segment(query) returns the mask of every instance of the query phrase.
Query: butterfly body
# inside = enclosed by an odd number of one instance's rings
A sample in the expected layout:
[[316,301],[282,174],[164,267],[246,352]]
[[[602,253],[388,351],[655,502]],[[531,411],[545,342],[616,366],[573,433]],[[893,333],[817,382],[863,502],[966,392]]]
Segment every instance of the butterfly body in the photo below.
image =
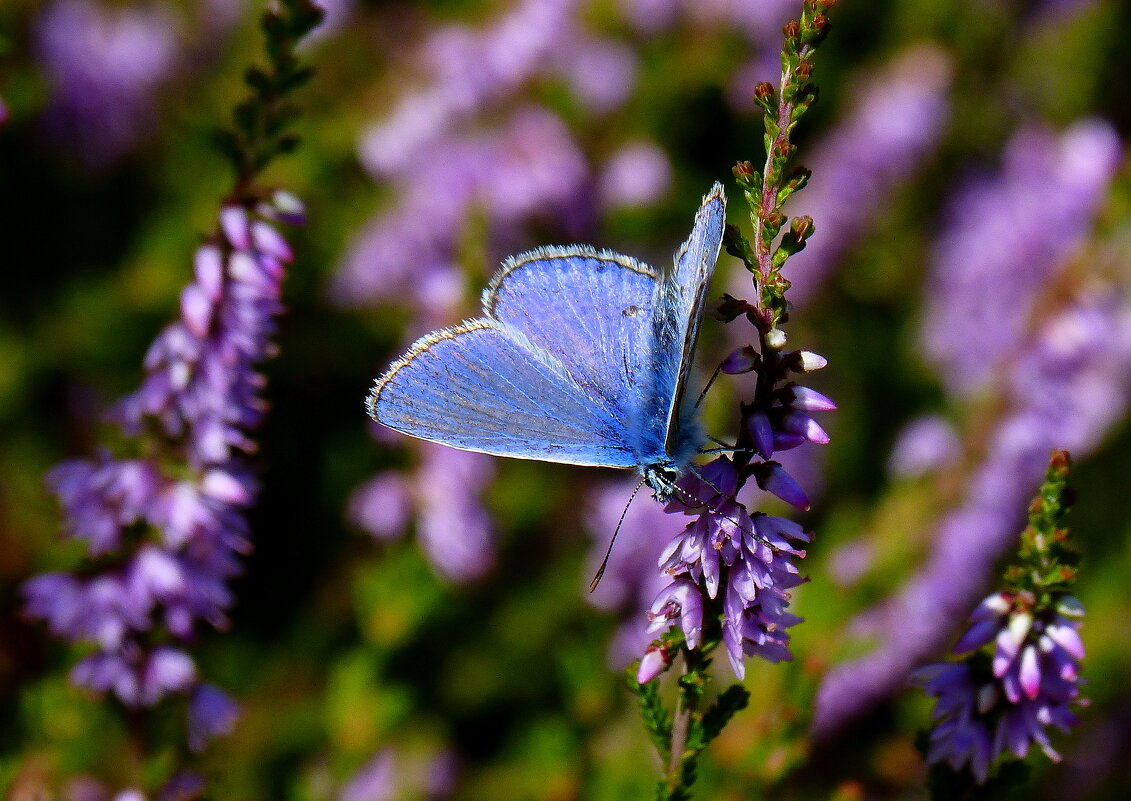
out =
[[697,452],[702,439],[693,404],[687,404],[684,389],[722,233],[725,198],[717,183],[698,212],[692,235],[677,254],[672,270],[660,271],[629,256],[583,246],[545,247],[508,259],[483,293],[484,316],[422,337],[376,381],[366,406],[374,420],[410,435],[464,449],[504,456],[586,465],[637,469],[661,498],[670,496],[675,481]]

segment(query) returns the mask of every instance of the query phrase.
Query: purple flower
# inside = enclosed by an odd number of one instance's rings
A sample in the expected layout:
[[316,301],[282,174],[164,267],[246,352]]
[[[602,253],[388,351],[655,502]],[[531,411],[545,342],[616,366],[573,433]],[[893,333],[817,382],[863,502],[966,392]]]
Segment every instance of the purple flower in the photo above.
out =
[[1014,136],[1007,147],[1000,172],[970,179],[954,198],[947,213],[947,227],[935,248],[930,280],[930,302],[924,329],[924,346],[941,371],[951,394],[967,395],[988,383],[1023,342],[1034,310],[1055,273],[1090,230],[1092,219],[1122,158],[1118,135],[1105,121],[1083,119],[1060,135],[1044,128],[1026,128]]
[[386,748],[379,751],[342,787],[337,796],[337,801],[385,801],[394,797],[397,791],[397,784],[394,779],[395,753],[392,748]]
[[113,9],[87,0],[58,0],[44,9],[36,23],[36,52],[51,88],[51,97],[44,118],[52,135],[77,153],[88,168],[101,169],[125,156],[156,125],[158,96],[180,57],[173,15],[167,6],[148,4]]
[[[200,749],[210,736],[230,730],[235,709],[220,691],[199,683],[195,663],[176,643],[192,642],[200,622],[223,628],[232,598],[227,582],[241,571],[240,557],[251,549],[245,509],[253,503],[258,489],[241,456],[255,447],[247,432],[260,422],[264,408],[256,365],[272,354],[273,315],[277,314],[284,263],[291,258],[290,248],[267,219],[300,213],[289,197],[266,215],[232,204],[222,210],[219,234],[197,250],[194,279],[182,293],[180,318],[162,331],[146,356],[146,376],[139,390],[118,403],[113,416],[136,439],[155,429],[162,434],[165,456],[117,460],[107,455],[62,463],[48,474],[47,483],[61,501],[67,535],[85,540],[91,557],[114,554],[108,565],[87,574],[47,573],[29,580],[24,587],[28,615],[44,619],[57,636],[96,646],[71,672],[74,683],[118,696],[127,706],[152,706],[170,694],[189,694],[189,746]],[[154,645],[162,629],[174,644]]]
[[550,112],[528,106],[511,115],[505,125],[491,133],[448,138],[428,157],[408,168],[398,186],[398,205],[372,219],[356,237],[338,270],[332,291],[337,301],[348,305],[411,298],[426,315],[422,325],[445,324],[462,296],[463,285],[456,252],[460,233],[474,208],[486,212],[497,239],[523,219],[571,207],[587,179],[588,167],[563,122]]
[[[847,722],[903,686],[910,671],[940,649],[950,635],[953,623],[985,589],[991,567],[1012,546],[1016,520],[1051,448],[1066,448],[1081,457],[1093,451],[1125,413],[1131,400],[1131,310],[1121,283],[1093,272],[1037,319],[1027,315],[1029,329],[1016,341],[1013,334],[995,341],[1012,343],[992,375],[1004,412],[989,428],[983,461],[971,470],[962,501],[935,524],[932,551],[924,564],[895,595],[853,621],[851,628],[880,640],[872,652],[836,666],[825,676],[817,695],[813,729],[819,737],[829,736]],[[1045,259],[1026,247],[1013,252],[1013,260],[995,260],[996,272],[984,273],[987,294],[1001,291],[996,285],[1015,286],[1015,276],[1032,269],[1029,259]],[[1093,146],[1107,137],[1089,123],[1060,139],[1038,138],[1061,154],[1067,141],[1092,144],[1075,152],[1073,159],[1108,151]],[[1069,180],[1061,170],[1051,177],[1093,191],[1103,163],[1081,165],[1082,174]],[[953,337],[948,340],[954,364],[973,366],[968,355],[982,352]],[[1074,239],[1082,229],[1076,211],[1061,223]],[[934,293],[929,302],[950,308],[955,296]],[[967,381],[949,381],[951,393],[966,393]],[[940,309],[932,313],[934,320],[955,312]],[[1017,325],[1003,320],[993,324],[1003,329]],[[1096,201],[1076,196],[1090,210]],[[993,355],[996,345],[988,342],[986,353]],[[995,318],[1011,317],[1013,313],[994,313]],[[983,224],[981,218],[970,221],[977,229]],[[1051,246],[1064,252],[1063,242]],[[978,255],[983,268],[990,263]]]
[[479,497],[493,478],[492,458],[488,456],[422,442],[420,446],[421,463],[408,478],[392,472],[380,474],[355,491],[349,505],[351,520],[360,528],[382,539],[392,539],[401,536],[415,513],[416,530],[421,546],[431,563],[439,573],[454,581],[469,582],[483,577],[495,564],[495,546],[492,522]]
[[[735,497],[739,489],[739,474],[735,464],[722,456],[680,482],[680,489],[667,511],[696,515],[695,519],[671,541],[660,557],[661,570],[673,579],[656,598],[648,614],[650,633],[658,633],[678,623],[689,648],[698,647],[704,624],[704,612],[723,585],[722,620],[723,641],[735,676],[744,677],[744,657],[756,655],[773,662],[790,659],[788,628],[801,621],[786,611],[790,598],[788,591],[803,581],[791,559],[806,556],[794,543],[810,540],[802,527],[792,521],[755,512],[752,517]],[[654,645],[649,648],[638,672],[644,682],[651,679],[671,663],[663,648]]]
[[407,797],[441,800],[452,796],[458,772],[458,764],[454,754],[449,750],[427,753],[408,753],[389,746],[379,750],[342,786],[334,797],[338,801],[383,801],[387,799]]
[[952,425],[940,416],[928,416],[917,419],[906,426],[900,434],[888,459],[888,469],[895,477],[916,478],[929,472],[954,465],[960,456],[961,444]]
[[914,672],[913,679],[938,700],[931,719],[935,722],[926,761],[949,763],[956,771],[968,766],[979,783],[986,782],[992,762],[1007,752],[1021,759],[1035,743],[1054,761],[1060,760],[1045,731],[1050,725],[1065,731],[1078,721],[1071,708],[1087,702],[1080,698],[1079,666],[1085,651],[1078,632],[1082,610],[1074,599],[1066,595],[1060,607],[1072,614],[1070,618],[1059,612],[1034,614],[1032,596],[995,593],[982,602],[971,617],[973,624],[954,647],[959,654],[994,642],[996,648],[988,669],[984,659],[970,658],[962,662],[929,665]]
[[436,81],[403,97],[388,116],[365,132],[360,146],[362,162],[377,177],[400,173],[423,152],[439,152],[438,141],[452,131],[458,122],[490,103],[505,96],[550,61],[549,56],[558,49],[565,50],[572,44],[573,16],[578,4],[575,0],[523,0],[516,8],[482,31],[451,27],[443,30],[425,45],[425,53],[434,69]]
[[215,737],[232,733],[240,711],[234,701],[224,692],[211,684],[201,683],[196,686],[191,694],[186,722],[188,743],[193,750],[202,750],[207,743]]
[[667,156],[662,149],[652,143],[638,142],[623,146],[610,157],[602,167],[598,180],[597,192],[604,208],[611,210],[627,207],[646,206],[658,202],[667,191],[671,181],[671,168]]

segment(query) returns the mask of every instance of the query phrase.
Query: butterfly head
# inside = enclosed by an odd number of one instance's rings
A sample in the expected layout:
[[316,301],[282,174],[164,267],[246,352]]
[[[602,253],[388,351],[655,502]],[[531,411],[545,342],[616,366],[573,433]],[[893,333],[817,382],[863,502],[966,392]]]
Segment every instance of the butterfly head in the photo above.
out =
[[681,476],[683,472],[673,460],[667,460],[645,466],[642,472],[645,483],[653,490],[657,499],[665,503],[678,494],[679,490],[676,483]]

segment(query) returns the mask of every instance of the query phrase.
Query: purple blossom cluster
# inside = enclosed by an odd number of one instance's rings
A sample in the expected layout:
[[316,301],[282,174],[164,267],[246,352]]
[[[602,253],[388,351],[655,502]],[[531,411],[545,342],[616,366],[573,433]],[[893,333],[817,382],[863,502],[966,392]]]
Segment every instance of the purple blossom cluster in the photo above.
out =
[[36,22],[36,53],[52,93],[44,120],[52,137],[73,147],[88,168],[99,169],[126,156],[155,126],[158,95],[181,59],[176,20],[171,8],[164,3],[132,4],[119,8],[84,0],[55,0],[41,12]]
[[968,653],[994,642],[992,662],[972,658],[956,663],[938,663],[919,669],[912,678],[938,700],[931,719],[935,722],[926,759],[930,763],[947,761],[956,772],[967,765],[979,784],[987,780],[992,762],[1007,751],[1022,759],[1034,743],[1051,759],[1058,762],[1061,756],[1053,749],[1046,731],[1051,725],[1065,732],[1078,721],[1071,707],[1087,704],[1080,696],[1080,662],[1086,653],[1078,631],[1084,608],[1071,596],[1062,597],[1058,609],[1035,613],[1032,594],[998,592],[984,599],[971,616],[972,625],[953,648],[956,654]]
[[449,310],[460,287],[456,250],[462,230],[474,213],[485,214],[501,256],[524,221],[554,214],[568,234],[579,235],[594,224],[594,206],[607,210],[659,201],[671,181],[667,154],[647,140],[632,137],[609,148],[601,165],[591,166],[563,120],[548,108],[518,101],[517,96],[534,81],[563,82],[586,113],[597,118],[622,107],[634,87],[638,58],[628,44],[589,32],[581,18],[582,4],[575,0],[524,0],[481,28],[453,24],[434,33],[415,49],[415,58],[428,78],[405,91],[398,71],[398,97],[386,114],[363,131],[358,148],[361,162],[373,177],[392,185],[395,203],[375,216],[354,241],[341,264],[331,292],[343,305],[356,305],[408,295],[426,311]]
[[281,282],[292,251],[272,223],[301,219],[301,206],[293,196],[278,192],[272,203],[226,205],[220,213],[221,233],[203,244],[196,253],[194,279],[181,293],[181,316],[162,330],[145,358],[146,376],[140,388],[117,405],[112,417],[132,436],[143,456],[119,459],[107,454],[61,463],[48,474],[47,483],[62,505],[67,536],[84,541],[95,568],[74,572],[51,572],[34,577],[24,586],[28,615],[45,620],[55,635],[94,648],[71,672],[75,684],[116,695],[127,707],[151,706],[173,692],[189,694],[188,741],[194,749],[235,724],[235,705],[221,690],[200,681],[194,661],[186,650],[200,622],[222,629],[227,623],[225,612],[233,600],[226,583],[241,570],[240,557],[251,548],[245,510],[254,502],[258,487],[242,455],[256,448],[247,432],[261,421],[265,407],[257,364],[272,354],[273,317],[280,311]]
[[[969,178],[952,199],[945,214],[946,226],[934,249],[928,288],[929,305],[923,331],[924,348],[939,368],[949,392],[964,396],[990,385],[1030,332],[1033,314],[1041,307],[1052,278],[1089,233],[1094,216],[1120,163],[1121,147],[1117,132],[1106,122],[1089,118],[1076,123],[1062,133],[1036,127],[1023,128],[1007,144],[1000,172]],[[978,347],[969,347],[971,333],[976,332]]]
[[[817,392],[790,381],[777,386],[789,372],[810,372],[825,366],[825,359],[806,351],[796,351],[774,359],[760,357],[749,347],[732,353],[722,367],[728,373],[764,372],[771,391],[744,408],[742,421],[753,451],[761,459],[720,457],[684,477],[666,511],[696,516],[662,551],[658,564],[670,582],[656,597],[648,613],[649,632],[655,634],[678,624],[690,649],[698,648],[719,614],[722,641],[736,677],[745,677],[745,657],[758,656],[774,663],[791,659],[788,629],[801,620],[787,611],[791,590],[804,581],[794,561],[806,555],[798,546],[811,538],[800,525],[785,518],[749,511],[737,497],[745,482],[752,477],[760,488],[803,510],[810,507],[805,492],[773,456],[806,443],[827,444],[829,437],[812,414],[836,409],[832,401]],[[667,669],[673,656],[662,643],[653,643],[642,658],[637,677],[642,684]]]
[[[1002,412],[989,431],[979,463],[972,470],[963,499],[934,526],[932,550],[925,563],[894,596],[856,618],[849,627],[856,635],[879,640],[873,651],[840,664],[827,673],[817,694],[813,729],[818,737],[830,736],[857,715],[902,688],[912,669],[943,647],[957,618],[962,617],[986,586],[992,566],[1013,545],[1017,519],[1051,448],[1065,448],[1080,457],[1093,452],[1131,405],[1131,306],[1124,290],[1126,277],[1107,268],[1120,258],[1096,245],[1087,260],[1091,272],[1068,288],[1056,282],[1053,268],[1075,271],[1073,256],[1116,167],[1111,130],[1104,124],[1080,122],[1061,137],[1025,132],[1011,143],[1006,173],[1044,176],[1027,190],[1039,194],[1007,204],[1008,192],[995,193],[1004,206],[992,212],[1011,221],[990,237],[985,231],[986,215],[954,217],[939,242],[987,242],[986,247],[935,265],[928,305],[927,332],[936,332],[941,364],[951,366],[947,386],[957,401],[979,380],[988,380],[984,362],[998,365],[992,374]],[[1059,181],[1060,193],[1074,196],[1078,205],[1051,222],[1045,208],[1060,205],[1059,197],[1044,202],[1049,180]],[[1036,285],[1061,287],[1060,294],[1041,303],[1041,316],[1032,313]],[[1013,238],[1016,231],[1027,231],[1045,243],[1043,251]],[[988,316],[985,327],[964,318],[973,308]],[[1051,170],[1050,152],[1076,165]],[[1004,177],[982,182],[992,192],[1011,183]],[[944,336],[938,320],[953,318],[956,330]],[[972,348],[960,331],[978,331],[978,348]],[[1009,237],[1013,249],[998,253],[997,236]],[[1047,250],[1061,254],[1059,265],[1044,264]],[[941,431],[935,444],[954,443],[953,436]],[[999,298],[992,316],[985,305],[986,297]],[[980,276],[981,284],[963,280],[972,270]],[[1026,167],[1019,163],[1025,153],[1035,161]],[[946,464],[947,456],[936,453],[935,464]]]
[[658,594],[671,580],[664,574],[654,569],[666,545],[683,527],[682,519],[666,513],[658,503],[632,503],[625,510],[625,499],[631,496],[636,482],[615,481],[586,492],[590,507],[585,516],[588,529],[595,541],[589,559],[591,574],[597,572],[605,553],[609,532],[619,528],[616,545],[609,554],[601,580],[594,590],[585,594],[587,601],[597,608],[618,614],[622,619],[609,647],[608,662],[613,669],[623,669],[644,652],[654,636],[648,630],[649,622],[644,615]]
[[468,582],[482,578],[494,567],[496,557],[493,525],[480,497],[493,478],[493,459],[489,456],[423,442],[419,447],[421,462],[418,469],[407,475],[396,470],[380,473],[355,490],[350,500],[348,514],[353,523],[379,540],[400,538],[412,523],[425,554],[440,573],[453,581]]

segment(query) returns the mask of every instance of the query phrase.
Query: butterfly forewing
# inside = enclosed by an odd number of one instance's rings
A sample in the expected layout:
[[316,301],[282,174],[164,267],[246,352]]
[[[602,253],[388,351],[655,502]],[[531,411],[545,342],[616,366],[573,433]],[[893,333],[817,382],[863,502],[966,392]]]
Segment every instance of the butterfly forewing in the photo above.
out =
[[[664,278],[663,292],[668,301],[661,313],[665,319],[658,319],[658,325],[664,332],[663,336],[671,338],[669,353],[676,362],[672,370],[676,377],[667,408],[665,446],[666,453],[674,456],[688,450],[688,443],[682,441],[688,436],[697,437],[696,433],[685,430],[686,420],[694,411],[685,409],[686,389],[692,366],[701,321],[709,295],[711,282],[722,241],[725,224],[725,195],[721,184],[716,183],[704,199],[696,216],[690,236],[677,252],[673,271]],[[693,449],[700,443],[689,443]]]
[[483,295],[485,312],[510,329],[520,332],[564,369],[611,418],[619,422],[627,442],[639,451],[644,445],[633,434],[654,391],[658,357],[653,324],[657,279],[653,268],[621,254],[573,245],[568,248],[543,248],[508,260]]
[[422,338],[375,383],[367,405],[373,419],[409,435],[459,448],[497,455],[596,466],[634,467],[638,461],[624,437],[622,423],[610,417],[591,392],[581,387],[522,336],[491,319],[478,319]]

